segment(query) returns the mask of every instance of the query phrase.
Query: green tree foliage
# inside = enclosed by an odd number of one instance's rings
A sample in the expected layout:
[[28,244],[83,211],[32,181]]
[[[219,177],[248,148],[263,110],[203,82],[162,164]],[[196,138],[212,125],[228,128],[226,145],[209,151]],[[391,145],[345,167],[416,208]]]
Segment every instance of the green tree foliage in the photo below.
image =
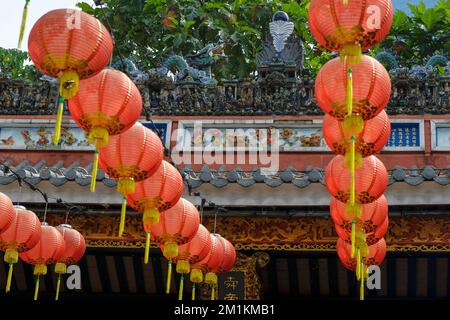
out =
[[416,5],[408,4],[411,12],[409,16],[401,11],[396,11],[394,17],[392,26],[388,36],[376,50],[385,49],[393,52],[398,55],[400,65],[409,67],[416,64],[420,65],[425,64],[430,57],[436,54],[443,54],[448,56],[450,49],[450,0],[441,0],[433,7],[427,8],[422,0]]
[[306,53],[306,59],[305,63],[313,73],[317,72],[321,65],[329,59],[328,55],[315,50],[314,41],[308,30],[307,19],[308,1],[301,2],[289,0],[274,1],[270,0],[168,0],[104,0],[105,6],[94,8],[85,3],[78,3],[79,7],[100,19],[107,27],[112,29],[117,48],[125,56],[133,55],[140,68],[156,67],[165,57],[172,53],[186,55],[194,52],[202,48],[209,43],[223,43],[225,47],[225,52],[230,61],[225,65],[216,66],[213,71],[218,79],[234,77],[241,78],[248,77],[256,69],[255,60],[257,52],[261,50],[264,37],[269,33],[268,26],[273,14],[280,9],[287,12],[295,26],[297,32],[305,43]]
[[32,65],[27,53],[16,49],[5,49],[0,47],[0,77],[5,77],[11,79],[23,79],[27,80],[34,81],[38,79],[38,72],[36,68]]

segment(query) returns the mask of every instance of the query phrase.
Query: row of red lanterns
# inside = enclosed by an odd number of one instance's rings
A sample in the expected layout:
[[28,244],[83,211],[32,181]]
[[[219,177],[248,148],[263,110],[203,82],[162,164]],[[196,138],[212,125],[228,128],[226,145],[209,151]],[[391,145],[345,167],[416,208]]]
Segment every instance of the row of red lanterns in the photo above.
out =
[[[117,70],[103,69],[111,59],[113,45],[111,37],[105,27],[94,17],[79,11],[75,12],[76,26],[68,23],[68,9],[53,10],[40,18],[33,27],[29,39],[29,50],[30,56],[36,67],[44,73],[60,80],[60,97],[69,100],[68,104],[70,112],[76,123],[88,134],[90,143],[94,144],[96,148],[92,174],[91,189],[94,193],[98,164],[109,177],[118,179],[118,190],[123,196],[121,215],[119,229],[119,237],[123,234],[125,226],[125,216],[127,204],[143,215],[144,228],[147,235],[145,261],[148,262],[150,240],[160,243],[169,262],[168,289],[172,264],[177,263],[177,271],[183,275],[189,273],[190,263],[194,266],[191,278],[195,284],[199,282],[200,273],[205,276],[205,281],[212,285],[213,299],[217,281],[217,273],[229,271],[233,266],[236,258],[234,247],[225,239],[215,234],[210,236],[208,241],[204,239],[197,209],[189,202],[181,197],[183,193],[183,180],[177,169],[164,160],[163,146],[158,136],[149,129],[137,122],[142,110],[142,99],[138,89],[126,75]],[[58,143],[64,101],[61,98],[58,111],[57,125],[55,130],[54,143]],[[206,253],[200,255],[194,252]]]
[[338,52],[340,56],[325,64],[318,73],[315,83],[315,94],[318,104],[326,114],[323,123],[323,133],[325,141],[336,155],[327,166],[325,174],[325,183],[332,196],[330,211],[338,235],[337,252],[340,259],[346,268],[356,272],[357,278],[360,282],[360,299],[364,299],[364,282],[367,277],[367,267],[380,264],[386,255],[386,243],[384,239],[388,226],[388,204],[384,194],[389,180],[384,164],[372,154],[379,153],[388,140],[390,132],[389,118],[384,110],[390,98],[391,88],[389,74],[379,62],[369,56],[362,55],[362,51],[372,47],[386,36],[392,23],[393,11],[391,0],[312,0],[309,9],[309,24],[313,35],[320,45],[331,51]]
[[41,223],[35,213],[26,209],[22,206],[14,206],[10,198],[4,194],[0,192],[0,250],[4,252],[4,262],[9,264],[9,269],[6,287],[6,293],[10,291],[13,269],[14,264],[18,263],[19,256],[24,262],[34,265],[34,274],[36,277],[36,283],[34,297],[36,301],[38,297],[40,277],[47,274],[48,265],[55,264],[55,271],[58,275],[57,289],[55,299],[58,300],[60,284],[62,275],[66,273],[69,265],[76,264],[84,255],[86,247],[84,237],[76,230],[67,224],[62,224],[57,227],[50,226],[45,222]]

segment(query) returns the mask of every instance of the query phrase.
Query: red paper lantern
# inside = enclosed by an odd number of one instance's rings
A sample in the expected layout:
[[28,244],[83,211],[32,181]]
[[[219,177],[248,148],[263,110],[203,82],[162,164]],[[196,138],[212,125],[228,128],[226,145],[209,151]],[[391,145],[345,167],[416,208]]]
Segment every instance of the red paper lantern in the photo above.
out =
[[[376,228],[369,232],[363,231],[364,232],[365,232],[365,241],[369,246],[374,244],[376,243],[382,238],[386,235],[388,228],[389,223],[389,219],[386,217],[384,221]],[[335,225],[336,229],[336,233],[337,233],[339,238],[351,244],[351,229],[350,231],[338,225]]]
[[84,237],[76,230],[71,226],[67,224],[62,224],[55,228],[62,234],[64,242],[64,251],[60,258],[56,262],[55,271],[58,275],[57,289],[56,294],[55,300],[59,300],[59,292],[61,277],[61,275],[67,273],[67,266],[75,264],[85,255],[86,245]]
[[29,250],[20,254],[20,258],[27,263],[34,265],[34,275],[37,276],[34,300],[37,300],[39,289],[39,282],[40,276],[47,274],[47,265],[52,264],[58,261],[64,253],[65,246],[64,239],[60,232],[55,228],[44,222],[41,227],[41,236],[39,241],[36,246]]
[[[177,273],[181,274],[180,281],[179,300],[182,300],[183,290],[184,275],[188,274],[191,270],[191,266],[204,259],[207,257],[211,250],[211,240],[209,231],[202,225],[200,223],[198,230],[196,234],[191,241],[183,245],[179,246],[178,256],[171,261],[176,264],[176,269]],[[192,292],[192,300],[195,300],[195,293],[196,283],[193,283]],[[200,272],[200,276],[203,277],[200,270],[195,271]]]
[[[391,90],[391,84],[389,75],[385,68],[374,58],[364,55],[359,64],[352,66],[353,98],[353,102],[352,111],[354,115],[359,115],[365,120],[371,119],[381,112],[386,106],[389,101]],[[315,85],[315,95],[318,103],[324,112],[329,114],[334,117],[343,120],[347,114],[346,103],[347,76],[349,67],[338,58],[336,58],[327,62],[320,70],[316,78]]]
[[78,94],[74,98],[70,100],[68,104],[70,112],[77,124],[89,134],[89,142],[99,147],[103,147],[108,144],[109,136],[119,134],[130,128],[138,119],[142,110],[142,99],[139,91],[135,84],[123,73],[119,71],[110,69],[104,69],[98,74],[80,82]]
[[234,246],[226,239],[222,237],[219,237],[219,239],[222,243],[224,248],[224,254],[223,259],[221,263],[218,268],[217,273],[222,273],[229,272],[233,267],[236,261],[236,252]]
[[163,159],[163,146],[161,141],[157,135],[137,121],[131,128],[121,134],[110,137],[108,145],[100,149],[99,164],[103,170],[112,178],[118,179],[118,191],[123,194],[122,208],[121,213],[119,231],[119,236],[121,236],[124,230],[126,209],[126,196],[135,192],[135,183],[148,178],[157,170]]
[[[376,243],[368,247],[368,252],[363,258],[364,265],[368,267],[372,265],[380,265],[384,259],[386,252],[386,241],[382,238]],[[348,243],[341,239],[338,239],[337,244],[337,252],[340,259],[346,268],[352,271],[356,271],[356,257],[351,258],[351,244]]]
[[113,41],[108,31],[96,18],[80,10],[68,9],[58,9],[49,12],[42,16],[34,25],[30,32],[28,43],[28,49],[31,60],[40,71],[49,76],[60,79],[60,93],[65,99],[69,99],[77,94],[79,79],[87,78],[99,72],[109,63],[113,48]]
[[159,167],[163,158],[163,147],[160,139],[155,133],[138,122],[136,122],[131,128],[121,134],[110,137],[108,145],[100,149],[99,163],[101,168],[112,178],[118,179],[118,191],[126,195],[134,193],[135,182],[141,181],[151,176]]
[[368,49],[383,40],[388,33],[392,23],[393,15],[393,8],[391,0],[351,0],[346,4],[341,0],[312,0],[310,4],[308,18],[310,29],[312,34],[319,44],[330,51],[338,51],[343,54],[351,55],[355,55],[362,50]]
[[31,59],[37,68],[46,75],[59,79],[60,85],[59,91],[60,95],[53,142],[56,146],[59,142],[64,104],[64,99],[70,99],[78,93],[79,80],[90,77],[101,71],[109,62],[112,56],[113,44],[112,38],[105,27],[95,18],[79,10],[69,9],[58,9],[49,12],[42,16],[35,24],[30,32],[28,43],[28,51]]
[[[387,142],[389,138],[391,125],[388,117],[385,111],[383,110],[376,116],[369,120],[365,121],[363,131],[355,138],[355,150],[357,154],[357,158],[366,157],[376,153],[380,152]],[[350,149],[350,133],[344,133],[343,126],[343,122],[328,114],[326,114],[323,121],[323,135],[327,144],[335,154],[345,155]]]
[[158,224],[151,224],[149,225],[144,222],[144,229],[146,232],[150,231],[152,240],[164,244],[163,251],[164,255],[168,260],[172,260],[178,256],[178,249],[179,245],[186,244],[194,237],[198,230],[200,222],[200,216],[198,211],[193,204],[183,198],[181,198],[174,206],[163,213]]
[[11,225],[14,220],[15,216],[15,210],[12,202],[10,198],[4,194],[0,192],[0,233],[1,233],[5,230]]
[[[363,158],[361,167],[355,170],[355,190],[356,202],[363,204],[372,202],[379,198],[384,192],[386,190],[388,182],[388,175],[386,169],[381,161],[376,156],[368,156],[370,157]],[[344,156],[338,155],[331,160],[326,169],[325,174],[325,183],[331,195],[340,201],[346,203],[350,197],[350,185],[351,181],[350,172],[344,165]]]
[[[361,216],[356,221],[357,226],[362,228],[367,233],[374,232],[385,221],[388,216],[388,203],[386,197],[383,195],[373,202],[361,205]],[[351,232],[351,225],[354,218],[346,214],[346,204],[341,202],[334,198],[332,198],[330,204],[330,214],[335,224],[349,233]]]
[[163,160],[157,170],[148,178],[135,184],[135,192],[127,196],[127,204],[137,211],[144,213],[143,220],[148,225],[159,223],[160,213],[174,206],[179,200],[183,193],[183,180],[178,170],[173,166],[164,160]]
[[[211,249],[207,257],[202,260],[191,266],[191,273],[190,277],[190,281],[197,284],[203,282],[203,274],[214,273],[218,269],[220,265],[223,260],[225,249],[223,243],[219,240],[218,236],[214,234],[210,234],[211,244]],[[208,283],[210,284],[217,284],[217,276],[212,275],[209,276]]]
[[0,235],[0,249],[5,252],[4,261],[9,264],[9,270],[6,289],[6,292],[9,292],[11,283],[13,269],[13,265],[18,262],[19,253],[25,252],[35,247],[41,238],[41,227],[40,222],[36,215],[22,206],[14,206],[16,213],[13,220],[8,229],[4,230]]

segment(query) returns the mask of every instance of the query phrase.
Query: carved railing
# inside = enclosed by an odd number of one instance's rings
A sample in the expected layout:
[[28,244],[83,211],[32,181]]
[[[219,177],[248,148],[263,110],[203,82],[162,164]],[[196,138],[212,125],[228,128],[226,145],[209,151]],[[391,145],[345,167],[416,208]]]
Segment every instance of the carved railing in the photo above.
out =
[[[136,82],[141,92],[143,98],[145,115],[177,116],[190,115],[218,116],[235,115],[249,116],[266,115],[323,115],[321,109],[317,106],[314,96],[314,83],[311,79],[295,80],[289,79],[281,73],[276,72],[263,80],[231,81],[222,81],[218,86],[207,86],[192,82],[175,83],[171,78],[152,74],[143,81]],[[387,109],[388,114],[392,115],[403,114],[413,115],[428,114],[445,114],[450,113],[450,76],[435,76],[434,74],[418,77],[406,71],[392,75],[392,90],[391,99]],[[0,79],[0,115],[44,115],[55,114],[58,94],[57,84],[44,81],[29,83],[17,80]]]

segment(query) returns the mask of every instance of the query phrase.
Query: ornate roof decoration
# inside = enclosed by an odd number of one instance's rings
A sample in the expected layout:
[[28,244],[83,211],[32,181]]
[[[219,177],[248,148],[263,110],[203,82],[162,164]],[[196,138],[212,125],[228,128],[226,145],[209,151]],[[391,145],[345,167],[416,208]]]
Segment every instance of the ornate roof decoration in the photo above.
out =
[[257,55],[256,60],[258,75],[260,81],[268,77],[273,77],[273,72],[277,73],[277,76],[285,81],[289,80],[294,82],[298,77],[298,73],[303,69],[304,55],[304,50],[303,45],[300,39],[294,32],[294,24],[289,21],[289,16],[284,12],[280,11],[274,14],[272,21],[269,25],[270,33],[265,41],[263,45],[263,50]]
[[[230,184],[237,184],[244,187],[250,187],[257,183],[263,183],[271,187],[277,187],[283,184],[292,184],[302,189],[313,183],[319,183],[324,184],[324,169],[309,167],[301,170],[291,167],[281,170],[271,175],[263,174],[260,168],[255,167],[252,171],[244,171],[239,166],[229,170],[224,167],[214,170],[205,165],[200,171],[195,171],[189,166],[184,167],[181,171],[189,185],[194,189],[200,187],[203,183],[208,183],[218,188],[224,187]],[[13,170],[17,172],[19,176],[34,185],[38,184],[42,181],[47,181],[56,186],[61,186],[68,182],[73,182],[86,187],[90,185],[90,175],[92,171],[92,163],[82,168],[77,161],[64,169],[62,160],[52,164],[48,164],[43,160],[33,165],[25,160],[15,166]],[[400,167],[389,170],[389,186],[399,181],[415,187],[426,181],[430,181],[445,186],[450,184],[450,166],[444,169],[437,169],[431,166],[426,166],[422,168],[412,168],[408,169]],[[4,166],[0,164],[0,184],[6,185],[17,182],[17,178],[6,170]],[[99,167],[97,181],[109,187],[117,186],[116,180],[109,178]],[[7,160],[6,165],[13,167],[12,163]]]

